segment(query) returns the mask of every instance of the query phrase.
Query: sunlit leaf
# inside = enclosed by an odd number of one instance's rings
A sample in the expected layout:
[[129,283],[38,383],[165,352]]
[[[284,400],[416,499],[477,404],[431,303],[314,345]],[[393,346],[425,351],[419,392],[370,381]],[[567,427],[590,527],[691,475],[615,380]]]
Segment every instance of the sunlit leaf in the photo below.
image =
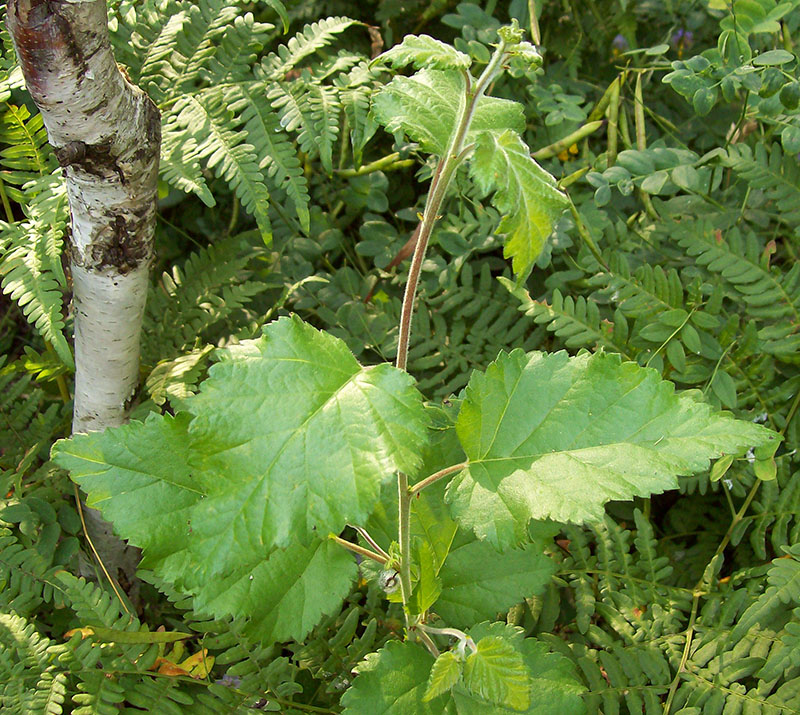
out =
[[603,353],[569,358],[565,352],[551,354],[515,352],[501,354],[485,373],[473,373],[457,422],[457,431],[470,463],[449,485],[447,497],[456,520],[499,548],[507,548],[524,540],[529,519],[542,518],[581,523],[601,519],[604,503],[612,499],[624,500],[677,488],[677,477],[708,469],[710,460],[780,439],[773,431],[749,422],[735,420],[730,414],[715,411],[693,393],[676,394],[673,384],[661,379],[657,372]]

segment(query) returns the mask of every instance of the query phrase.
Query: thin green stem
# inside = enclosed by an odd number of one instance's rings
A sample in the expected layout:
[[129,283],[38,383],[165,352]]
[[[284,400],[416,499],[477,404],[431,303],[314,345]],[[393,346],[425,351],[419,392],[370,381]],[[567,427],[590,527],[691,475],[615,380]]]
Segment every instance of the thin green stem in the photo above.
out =
[[409,492],[412,497],[427,487],[443,478],[461,470],[467,467],[469,463],[468,462],[465,462],[450,466],[441,470],[418,482],[409,488]]
[[345,178],[356,177],[366,175],[380,171],[391,171],[414,166],[416,162],[412,159],[400,159],[400,154],[396,152],[355,169],[341,169],[334,172],[339,176]]
[[234,197],[233,199],[231,217],[227,228],[226,235],[232,235],[236,227],[238,221],[240,210],[240,202]]
[[380,546],[363,527],[353,526],[353,527],[366,542],[373,548],[375,552],[386,558],[387,562],[390,559],[389,554],[383,550]]
[[13,213],[5,188],[5,184],[0,176],[0,198],[6,215],[7,223],[14,223],[15,219]]
[[680,663],[675,676],[671,684],[668,696],[663,711],[664,715],[669,715],[672,704],[680,679],[680,675],[684,670],[689,656],[699,604],[701,593],[695,593],[693,601],[689,624],[686,631],[686,639]]
[[388,562],[388,558],[370,550],[341,538],[333,534],[329,534],[329,538],[344,548],[352,552],[375,561],[384,565]]
[[[396,365],[401,370],[407,370],[408,353],[413,312],[418,284],[428,244],[434,225],[439,217],[439,211],[454,173],[462,160],[468,130],[479,102],[494,78],[501,71],[506,45],[501,41],[492,58],[474,85],[468,71],[464,71],[466,97],[457,122],[456,128],[434,174],[424,210],[403,299],[399,331]],[[398,472],[398,536],[400,551],[400,581],[403,604],[407,606],[411,593],[410,506],[411,498],[407,474]],[[416,619],[412,621],[406,607],[405,612],[408,635],[413,638]]]
[[[407,475],[402,472],[398,472],[398,498],[399,502],[398,513],[398,538],[401,556],[401,561],[399,571],[402,600],[404,605],[408,603],[412,592],[411,577],[410,521],[410,505],[411,497],[409,493]],[[406,612],[407,626],[408,624],[408,616]]]

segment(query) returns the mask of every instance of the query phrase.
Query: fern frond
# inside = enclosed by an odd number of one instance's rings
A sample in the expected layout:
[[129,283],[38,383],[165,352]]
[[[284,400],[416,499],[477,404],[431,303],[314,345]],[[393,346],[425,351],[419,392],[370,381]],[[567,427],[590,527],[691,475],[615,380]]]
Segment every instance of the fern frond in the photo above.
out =
[[65,323],[62,314],[62,294],[66,283],[60,257],[68,215],[66,189],[61,177],[54,174],[29,184],[25,190],[29,197],[25,210],[28,216],[26,221],[14,224],[0,223],[0,271],[2,290],[19,304],[26,318],[53,347],[65,365],[73,366],[72,354],[64,334]]
[[159,288],[151,291],[144,318],[143,333],[149,337],[143,348],[144,359],[153,363],[161,359],[171,359],[194,346],[196,341],[209,337],[209,329],[229,319],[234,312],[241,309],[255,295],[265,289],[261,283],[247,280],[251,273],[246,267],[254,254],[253,248],[235,237],[212,245],[191,255],[182,267],[174,267],[171,274],[164,273]]
[[271,53],[261,62],[261,70],[265,79],[272,81],[281,81],[285,79],[287,73],[299,64],[302,60],[334,42],[338,35],[358,22],[345,17],[331,17],[307,25],[284,45],[280,46],[276,53]]
[[187,137],[187,132],[179,125],[175,116],[170,116],[163,121],[160,163],[160,172],[165,181],[184,192],[197,195],[206,206],[212,207],[216,205],[216,201],[210,191],[203,173],[202,166],[198,152],[198,145],[196,139],[191,136]]
[[146,84],[145,88],[158,103],[167,97],[193,91],[206,65],[215,56],[217,44],[228,26],[232,25],[239,12],[236,0],[201,0],[197,3],[181,3],[181,11],[173,14],[163,27],[141,67],[140,76]]
[[63,603],[58,585],[54,575],[57,570],[36,548],[27,548],[20,543],[9,529],[0,529],[0,605],[3,610],[9,610],[24,616],[32,614],[45,602]]
[[775,553],[781,553],[782,547],[800,542],[800,471],[792,474],[790,478],[785,482],[780,478],[762,484],[757,497],[752,504],[752,513],[744,517],[737,537],[743,536],[748,528],[752,528],[749,541],[759,559],[767,559],[767,541]]
[[785,613],[786,604],[800,605],[800,544],[789,547],[783,547],[787,557],[775,559],[767,575],[767,580],[770,585],[762,595],[752,604],[745,611],[732,631],[730,637],[732,641],[738,640],[751,628],[757,624],[768,625],[770,619],[777,614]]
[[4,110],[0,118],[0,180],[6,184],[8,197],[19,204],[27,203],[31,196],[20,188],[31,181],[50,174],[53,170],[56,162],[49,144],[41,115],[37,113],[31,116],[28,107],[4,103]]
[[231,128],[235,125],[231,111],[226,105],[224,91],[214,88],[194,95],[181,97],[170,111],[176,122],[184,131],[184,140],[193,139],[197,142],[197,157],[201,159],[232,187],[245,209],[254,216],[264,240],[267,244],[272,239],[269,217],[269,194],[258,165],[253,146],[246,142],[246,133]]
[[623,254],[613,254],[609,261],[610,273],[601,275],[605,282],[612,301],[617,304],[625,315],[636,318],[659,312],[683,307],[685,303],[683,287],[677,270],[673,269],[666,271],[659,265],[644,264],[632,272],[626,259]]
[[456,394],[463,388],[471,371],[491,361],[501,349],[518,345],[529,351],[537,347],[541,340],[541,333],[530,319],[517,313],[509,303],[505,291],[493,276],[488,263],[483,263],[478,273],[467,262],[462,268],[457,281],[446,290],[425,298],[415,318],[415,332],[409,353],[409,367],[417,375],[420,389],[438,397]]
[[771,681],[777,679],[792,669],[800,669],[800,608],[795,608],[792,612],[791,619],[784,627],[779,640],[771,649],[758,675],[762,680]]
[[363,150],[366,144],[375,133],[379,125],[370,116],[371,97],[374,91],[368,86],[357,86],[342,90],[340,97],[343,111],[346,118],[353,157],[356,168],[362,164]]
[[289,83],[279,83],[272,85],[267,93],[273,107],[278,113],[281,126],[287,130],[296,133],[300,149],[304,152],[313,156],[319,156],[323,166],[328,173],[332,173],[332,152],[339,130],[339,114],[341,107],[335,88],[319,84],[307,77],[304,81],[296,80]]
[[57,670],[54,664],[56,655],[63,651],[63,646],[57,646],[36,632],[35,627],[20,616],[2,613],[0,617],[0,708],[3,712],[36,715],[61,715],[66,693],[66,674]]
[[553,332],[568,348],[585,347],[597,348],[601,346],[618,353],[627,359],[631,359],[631,348],[626,344],[627,326],[624,316],[618,314],[616,323],[601,317],[599,308],[596,303],[581,296],[574,299],[570,296],[563,296],[559,290],[555,289],[550,302],[534,300],[528,292],[508,281],[502,281],[515,297],[521,301],[518,309],[534,320],[537,324],[546,326],[548,331]]
[[307,232],[310,226],[308,183],[295,150],[281,126],[275,113],[271,108],[266,98],[265,86],[260,81],[236,84],[226,90],[226,99],[232,111],[239,114],[249,141],[256,149],[256,154],[261,157],[259,168],[280,188],[284,190],[293,203],[302,228]]
[[662,697],[668,690],[670,671],[668,660],[655,644],[622,645],[615,644],[606,650],[586,649],[577,658],[577,664],[590,686],[590,693],[585,696],[588,712],[619,712],[623,703],[629,713],[656,715],[663,713]]
[[269,24],[256,22],[252,14],[248,12],[243,15],[237,15],[233,21],[227,25],[221,38],[217,41],[215,52],[204,62],[200,75],[211,86],[222,84],[252,81],[252,68],[268,34],[275,27]]
[[683,226],[678,233],[678,243],[703,266],[711,273],[719,275],[734,288],[747,307],[749,314],[760,320],[773,320],[789,318],[796,323],[800,323],[800,264],[794,264],[785,274],[769,265],[769,253],[765,251],[762,243],[753,232],[744,233],[735,227],[729,230],[726,235],[709,221]]
[[768,201],[775,202],[769,213],[782,223],[797,231],[800,224],[800,167],[794,155],[785,155],[780,145],[776,143],[769,146],[764,142],[760,141],[755,144],[755,149],[744,143],[731,144],[727,149],[727,154],[722,163],[733,170],[748,182],[749,187],[763,192]]

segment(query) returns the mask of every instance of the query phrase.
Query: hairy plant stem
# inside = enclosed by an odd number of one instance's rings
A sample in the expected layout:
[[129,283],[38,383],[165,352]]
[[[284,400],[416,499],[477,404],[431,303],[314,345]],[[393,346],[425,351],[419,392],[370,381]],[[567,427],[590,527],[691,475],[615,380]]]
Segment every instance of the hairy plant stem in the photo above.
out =
[[400,154],[396,152],[364,165],[356,169],[340,169],[335,172],[339,177],[348,178],[362,176],[379,171],[389,171],[396,170],[413,166],[416,162],[412,159],[400,159]]
[[[430,237],[452,177],[465,156],[464,151],[467,133],[479,101],[501,69],[505,51],[505,43],[501,40],[488,64],[478,79],[474,83],[468,71],[464,71],[466,96],[458,117],[457,124],[446,151],[441,158],[434,174],[424,210],[403,299],[400,322],[396,366],[403,371],[407,369],[408,352],[414,305],[421,271]],[[410,619],[407,608],[412,589],[411,582],[410,506],[412,496],[406,473],[398,472],[398,539],[401,553],[400,574],[401,591],[409,637],[414,637],[413,625],[418,621]]]
[[344,548],[350,551],[375,561],[381,564],[386,564],[389,558],[380,554],[348,541],[338,536],[331,534],[329,538]]
[[418,482],[409,488],[409,494],[412,497],[427,487],[439,480],[465,468],[468,466],[468,461],[450,466],[441,470]]

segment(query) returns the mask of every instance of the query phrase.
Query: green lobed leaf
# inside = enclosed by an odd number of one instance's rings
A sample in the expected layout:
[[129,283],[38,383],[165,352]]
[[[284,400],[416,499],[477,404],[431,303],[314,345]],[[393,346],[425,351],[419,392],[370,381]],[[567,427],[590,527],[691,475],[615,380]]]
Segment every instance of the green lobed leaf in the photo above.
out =
[[359,667],[353,684],[343,695],[341,702],[345,709],[343,715],[434,715],[454,715],[458,712],[452,703],[449,695],[445,694],[424,701],[428,681],[434,662],[433,656],[416,643],[392,641],[378,651],[370,654]]
[[503,705],[519,711],[526,711],[530,703],[530,690],[529,673],[521,654],[509,643],[499,636],[487,636],[478,641],[476,645],[477,650],[467,656],[464,666],[464,683],[469,690],[492,703]]
[[[450,688],[443,688],[440,694],[426,701],[429,684],[433,682],[434,657],[416,643],[392,641],[378,652],[369,654],[358,668],[354,683],[341,699],[345,715],[504,715],[521,711],[488,701],[467,691],[464,683],[456,682]],[[468,634],[476,642],[485,639],[500,640],[521,657],[527,676],[528,698],[527,715],[584,715],[586,709],[580,694],[586,689],[577,681],[571,662],[563,656],[549,652],[547,644],[524,636],[522,629],[501,623],[481,623],[470,629]],[[454,674],[449,669],[446,674],[451,680]]]
[[[151,568],[158,577],[194,594],[199,604],[219,613],[277,605],[278,613],[263,617],[260,638],[284,638],[294,617],[305,624],[290,634],[294,637],[344,595],[355,573],[352,561],[318,540],[352,522],[364,521],[377,504],[381,485],[398,469],[414,474],[427,437],[427,417],[411,376],[388,365],[362,369],[342,341],[318,331],[296,318],[284,318],[268,326],[263,337],[222,352],[223,361],[213,366],[198,395],[185,399],[188,412],[172,416],[151,415],[146,421],[60,441],[54,446],[53,457],[88,494],[88,503],[99,508],[121,536],[144,549],[143,566]],[[288,582],[301,581],[296,591],[284,596]]]
[[504,216],[497,231],[506,235],[504,256],[513,259],[513,270],[517,276],[526,276],[541,252],[555,222],[566,207],[567,197],[558,189],[552,176],[542,169],[530,155],[530,150],[516,132],[507,130],[503,132],[484,132],[480,134],[470,168],[472,177],[484,192],[495,191],[493,203]]
[[421,540],[416,543],[416,562],[419,572],[418,578],[411,595],[409,606],[413,614],[421,614],[425,612],[437,601],[442,590],[442,585],[437,575],[439,567],[432,545],[427,540]]
[[427,688],[422,701],[427,702],[451,689],[461,677],[463,666],[462,658],[452,651],[447,651],[437,657],[431,670]]
[[[466,89],[463,74],[454,70],[445,71],[424,69],[410,77],[397,76],[373,98],[372,111],[376,120],[391,132],[402,130],[425,150],[440,155],[446,151]],[[519,132],[525,131],[525,120],[522,105],[514,101],[484,96],[478,103],[467,137],[467,142],[473,142],[479,133],[488,130],[499,132],[509,129]]]
[[241,628],[243,635],[253,636],[266,643],[303,639],[319,621],[320,616],[335,611],[349,592],[358,572],[357,564],[352,555],[331,540],[313,540],[310,545],[292,544],[287,549],[274,549],[267,558],[247,569],[236,566],[229,572],[197,586],[194,607],[198,612],[209,612],[216,616],[247,613],[248,620]]
[[[472,532],[459,529],[444,502],[444,484],[435,484],[418,495],[411,503],[411,534],[413,540],[423,540],[431,545],[438,567],[438,582],[441,590],[431,609],[450,626],[465,628],[482,621],[492,619],[523,599],[540,593],[549,582],[555,570],[555,564],[544,552],[544,548],[558,530],[558,525],[537,522],[530,541],[520,548],[501,552],[485,541],[479,541]],[[396,489],[384,487],[384,496],[367,524],[367,529],[384,549],[388,548],[397,531]],[[362,564],[362,569],[370,569],[370,564]]]
[[[517,627],[497,622],[478,624],[469,630],[469,634],[476,642],[488,637],[500,638],[521,654],[529,674],[529,706],[525,712],[529,715],[585,715],[586,709],[581,694],[585,689],[577,679],[572,663],[565,656],[550,652],[546,644],[531,638],[523,638],[523,631]],[[503,715],[520,712],[509,707],[489,703],[467,692],[463,685],[457,684],[452,691],[453,699],[459,714],[470,715]]]
[[472,534],[459,531],[440,572],[442,591],[433,609],[448,625],[464,629],[475,623],[494,618],[525,598],[542,593],[555,571],[555,562],[543,553],[545,539],[538,538],[521,548],[498,552],[490,543],[476,540]]
[[373,60],[373,63],[386,62],[396,69],[410,64],[419,69],[427,67],[443,70],[448,69],[468,69],[472,63],[469,56],[447,44],[423,34],[424,35],[407,35],[400,44],[396,45]]
[[456,520],[498,548],[505,549],[524,540],[529,519],[542,518],[581,523],[602,518],[604,503],[612,499],[624,500],[677,488],[677,476],[693,474],[709,467],[709,460],[779,439],[778,435],[759,425],[734,419],[730,414],[717,412],[690,393],[678,395],[671,383],[661,380],[657,372],[604,353],[569,358],[565,352],[551,354],[517,351],[501,354],[485,373],[473,373],[457,422],[457,432],[470,464],[448,485],[447,499]]

